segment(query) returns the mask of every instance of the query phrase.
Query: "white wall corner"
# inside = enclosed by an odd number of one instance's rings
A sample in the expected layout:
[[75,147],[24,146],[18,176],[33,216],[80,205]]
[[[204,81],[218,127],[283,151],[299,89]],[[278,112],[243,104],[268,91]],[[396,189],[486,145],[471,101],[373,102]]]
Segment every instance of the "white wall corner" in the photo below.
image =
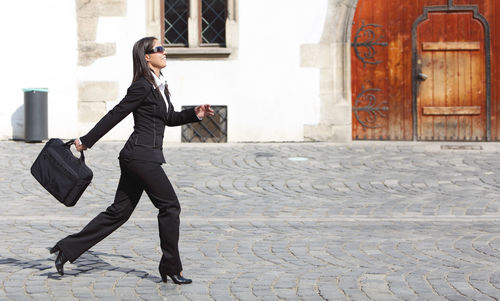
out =
[[325,68],[331,65],[331,48],[329,44],[302,44],[300,48],[301,58],[301,67],[318,68]]
[[320,124],[316,125],[304,125],[304,141],[321,141],[334,142],[347,143],[352,141],[351,125],[333,125]]
[[321,112],[321,119],[320,123],[330,125],[344,125],[351,124],[351,106],[347,104],[340,104],[342,103],[330,106],[327,112]]

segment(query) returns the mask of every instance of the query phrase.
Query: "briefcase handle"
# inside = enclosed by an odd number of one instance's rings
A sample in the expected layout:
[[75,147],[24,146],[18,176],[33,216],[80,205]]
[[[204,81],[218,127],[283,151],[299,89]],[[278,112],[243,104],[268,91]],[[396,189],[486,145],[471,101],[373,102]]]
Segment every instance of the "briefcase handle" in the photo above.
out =
[[[68,150],[74,142],[75,140],[76,139],[71,139],[73,140],[70,140],[64,144],[68,147]],[[85,162],[84,152],[82,151],[80,151],[81,157],[80,155],[80,160],[83,162]]]

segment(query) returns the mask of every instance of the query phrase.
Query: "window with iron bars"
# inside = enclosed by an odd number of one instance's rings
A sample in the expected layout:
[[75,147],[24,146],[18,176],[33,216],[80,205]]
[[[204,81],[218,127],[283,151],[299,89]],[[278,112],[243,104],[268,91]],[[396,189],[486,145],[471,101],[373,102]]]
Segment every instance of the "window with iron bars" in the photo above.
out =
[[169,48],[168,52],[170,56],[175,56],[179,54],[208,54],[231,55],[231,49],[234,45],[231,34],[228,34],[228,27],[230,32],[233,32],[235,27],[235,8],[237,0],[161,0],[161,31],[163,40],[163,44]]
[[[181,134],[181,142],[211,142],[216,143],[227,142],[227,124],[228,120],[227,111],[227,106],[215,105],[211,107],[214,111],[214,116],[207,116],[200,122],[190,123],[182,125]],[[182,110],[194,108],[196,106],[182,106]]]

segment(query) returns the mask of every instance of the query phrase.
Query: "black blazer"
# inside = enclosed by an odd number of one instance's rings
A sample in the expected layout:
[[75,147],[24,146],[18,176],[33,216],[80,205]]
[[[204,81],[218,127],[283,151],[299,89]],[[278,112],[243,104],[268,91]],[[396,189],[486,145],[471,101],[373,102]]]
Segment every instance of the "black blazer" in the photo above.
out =
[[130,113],[133,112],[134,122],[134,130],[121,151],[119,157],[121,159],[133,159],[165,163],[162,149],[165,126],[177,126],[192,122],[200,121],[196,115],[194,109],[187,109],[180,112],[175,111],[167,94],[168,110],[162,96],[158,90],[144,78],[141,78],[136,81],[128,88],[126,96],[111,110],[85,135],[80,138],[81,143],[90,148],[103,136]]

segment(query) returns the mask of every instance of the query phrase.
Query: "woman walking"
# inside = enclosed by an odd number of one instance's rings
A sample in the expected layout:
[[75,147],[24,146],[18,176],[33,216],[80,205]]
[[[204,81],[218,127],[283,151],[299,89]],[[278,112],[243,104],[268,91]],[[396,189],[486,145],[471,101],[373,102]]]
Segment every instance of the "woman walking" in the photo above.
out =
[[177,284],[185,284],[193,282],[182,276],[182,266],[178,248],[180,207],[177,197],[169,180],[161,166],[165,161],[162,151],[163,138],[165,126],[176,126],[199,121],[204,117],[214,115],[210,105],[201,105],[194,108],[176,112],[170,102],[169,91],[161,71],[166,65],[166,51],[155,37],[147,37],[135,42],[133,49],[133,79],[125,97],[97,123],[91,131],[74,142],[77,150],[82,151],[92,147],[96,142],[132,111],[134,119],[134,130],[125,144],[119,155],[121,174],[115,197],[114,203],[88,223],[79,233],[72,234],[61,240],[51,249],[51,253],[58,253],[54,263],[59,275],[64,275],[63,265],[68,261],[73,262],[82,254],[110,234],[128,220],[136,206],[144,190],[159,211],[158,216],[159,233],[162,255],[159,266],[159,272],[163,282],[167,282],[167,275]]

